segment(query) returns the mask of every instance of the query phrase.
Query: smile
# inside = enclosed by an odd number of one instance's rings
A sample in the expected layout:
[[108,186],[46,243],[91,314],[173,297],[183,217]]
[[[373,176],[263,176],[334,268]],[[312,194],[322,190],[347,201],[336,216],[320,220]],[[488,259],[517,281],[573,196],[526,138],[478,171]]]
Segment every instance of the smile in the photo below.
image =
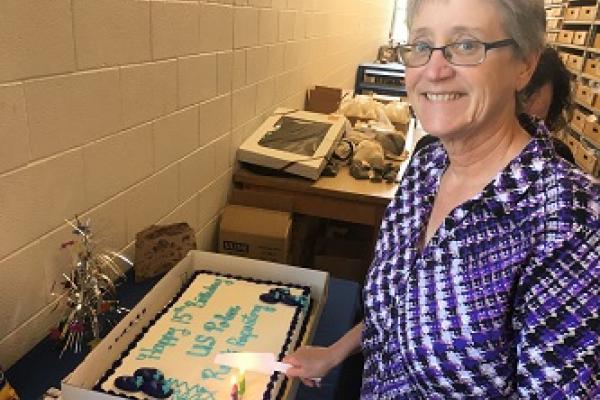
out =
[[424,95],[428,100],[433,101],[449,101],[456,100],[463,96],[463,94],[459,93],[424,93]]

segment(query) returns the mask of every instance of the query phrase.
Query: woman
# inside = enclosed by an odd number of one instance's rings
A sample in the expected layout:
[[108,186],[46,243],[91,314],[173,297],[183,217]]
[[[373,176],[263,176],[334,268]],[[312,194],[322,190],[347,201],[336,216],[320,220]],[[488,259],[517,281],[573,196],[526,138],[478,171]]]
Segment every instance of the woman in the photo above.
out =
[[375,256],[364,287],[365,320],[328,348],[304,347],[284,360],[293,365],[287,375],[307,379],[323,376],[350,354],[361,349],[365,358],[361,395],[363,399],[456,399],[473,398],[582,399],[600,397],[599,280],[599,186],[569,164],[557,159],[542,125],[530,133],[522,128],[516,116],[516,94],[527,85],[543,46],[545,19],[543,0],[408,0],[409,45],[402,48],[409,99],[425,130],[441,140],[429,150],[414,157],[383,219]]

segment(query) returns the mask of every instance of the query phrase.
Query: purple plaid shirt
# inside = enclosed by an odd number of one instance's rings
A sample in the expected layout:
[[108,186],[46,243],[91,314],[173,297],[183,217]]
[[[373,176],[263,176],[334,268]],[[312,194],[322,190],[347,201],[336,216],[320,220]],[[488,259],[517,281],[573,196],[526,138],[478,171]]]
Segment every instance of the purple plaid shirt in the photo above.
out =
[[364,290],[365,315],[362,347],[365,357],[362,399],[378,399],[600,399],[600,283],[599,184],[557,156],[541,125],[524,150],[478,195],[453,210],[421,253],[417,246],[419,233],[426,224],[442,174],[448,164],[448,158],[440,143],[434,143],[414,157],[383,220],[375,255]]

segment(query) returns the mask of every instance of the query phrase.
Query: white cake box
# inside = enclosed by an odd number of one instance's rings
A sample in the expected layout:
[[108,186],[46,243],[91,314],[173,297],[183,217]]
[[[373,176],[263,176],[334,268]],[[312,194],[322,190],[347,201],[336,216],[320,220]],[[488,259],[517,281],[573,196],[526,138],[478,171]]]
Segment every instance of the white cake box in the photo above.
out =
[[[97,345],[77,368],[62,381],[62,399],[69,400],[121,399],[119,397],[92,390],[94,386],[153,317],[173,298],[192,275],[195,270],[207,270],[252,278],[285,282],[309,286],[313,303],[305,334],[302,340],[303,344],[311,341],[327,297],[328,274],[324,272],[264,261],[199,251],[190,251],[187,256],[159,281],[155,286],[103,340]],[[283,399],[294,399],[298,380],[289,380]]]

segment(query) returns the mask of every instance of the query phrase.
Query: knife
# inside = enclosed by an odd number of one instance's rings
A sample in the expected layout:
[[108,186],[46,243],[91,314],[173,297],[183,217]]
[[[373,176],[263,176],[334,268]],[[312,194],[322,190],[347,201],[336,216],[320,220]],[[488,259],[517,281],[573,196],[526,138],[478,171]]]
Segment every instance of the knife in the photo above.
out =
[[[280,372],[285,373],[291,366],[290,364],[277,361],[273,353],[232,352],[234,353],[220,353],[215,356],[214,362],[217,364],[235,368],[239,370],[250,371],[267,375],[271,375],[275,372]],[[311,378],[318,386],[321,382],[321,378]]]

